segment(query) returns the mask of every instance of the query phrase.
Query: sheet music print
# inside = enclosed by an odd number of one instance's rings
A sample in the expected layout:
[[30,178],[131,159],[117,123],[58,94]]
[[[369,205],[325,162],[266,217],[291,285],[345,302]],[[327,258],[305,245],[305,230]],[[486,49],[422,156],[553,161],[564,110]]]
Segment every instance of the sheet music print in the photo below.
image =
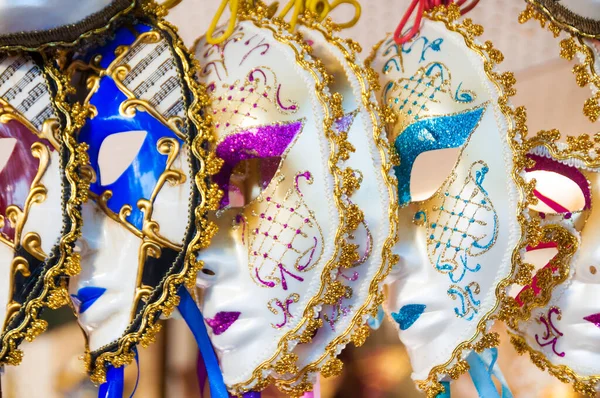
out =
[[0,97],[7,102],[33,124],[40,131],[44,122],[50,118],[56,118],[55,112],[52,106],[49,92],[41,70],[30,58],[24,55],[12,56],[5,55],[0,56]]
[[120,63],[129,65],[130,72],[123,78],[123,83],[136,97],[147,101],[152,105],[167,119],[174,116],[178,116],[185,120],[183,94],[177,71],[177,64],[168,44],[164,39],[157,43],[140,43],[131,47]]

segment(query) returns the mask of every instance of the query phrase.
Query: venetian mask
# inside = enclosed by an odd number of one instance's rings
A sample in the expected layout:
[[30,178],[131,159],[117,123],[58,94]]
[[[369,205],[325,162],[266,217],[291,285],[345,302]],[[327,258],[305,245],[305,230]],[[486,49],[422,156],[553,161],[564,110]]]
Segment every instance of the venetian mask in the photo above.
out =
[[195,245],[204,232],[200,222],[205,207],[214,201],[206,188],[206,168],[200,168],[199,157],[205,155],[205,136],[211,133],[200,118],[199,90],[191,75],[193,70],[180,40],[170,26],[151,16],[143,16],[113,32],[104,45],[79,53],[69,67],[75,85],[87,91],[84,102],[94,110],[78,135],[79,141],[89,146],[90,201],[82,209],[84,222],[83,235],[79,242],[83,273],[70,283],[70,291],[77,309],[79,322],[87,338],[88,360],[93,381],[103,381],[106,363],[118,366],[133,359],[132,349],[137,342],[147,343],[159,329],[157,322],[159,314],[168,315],[175,305],[176,291],[185,278],[194,279],[200,264],[185,258],[185,247]]
[[467,21],[459,23],[453,21],[459,14],[457,6],[439,7],[424,18],[419,34],[400,46],[390,37],[382,41],[373,52],[371,64],[380,75],[381,89],[378,99],[396,115],[396,122],[388,127],[389,140],[399,158],[399,165],[394,167],[397,180],[397,193],[400,239],[394,250],[401,259],[389,278],[389,290],[385,306],[398,331],[401,341],[406,345],[413,369],[412,378],[431,397],[442,391],[439,381],[453,379],[468,369],[467,358],[472,350],[479,352],[497,343],[497,335],[487,333],[493,315],[504,298],[504,291],[513,273],[511,255],[517,241],[516,225],[518,192],[514,180],[513,156],[515,127],[513,110],[506,103],[511,94],[512,74],[500,74],[493,68],[501,59],[501,54],[489,44],[481,45],[476,38],[484,29]]
[[[520,353],[529,351],[536,364],[552,370],[556,374],[564,374],[566,381],[573,382],[576,390],[594,397],[600,381],[599,352],[597,348],[600,340],[600,312],[598,306],[599,283],[595,229],[594,205],[598,191],[598,172],[596,156],[582,151],[570,151],[566,144],[549,142],[545,145],[533,148],[528,155],[533,164],[527,168],[527,179],[535,184],[534,196],[539,200],[535,205],[530,205],[530,216],[547,228],[561,226],[572,234],[567,244],[550,239],[528,246],[524,259],[538,270],[531,283],[519,290],[515,300],[521,305],[535,297],[543,304],[533,310],[530,318],[514,325],[512,342]],[[567,280],[556,287],[549,294],[544,281],[548,273],[563,275]]]
[[[575,391],[593,397],[600,389],[599,345],[600,333],[600,311],[598,307],[598,284],[597,243],[595,239],[595,204],[597,200],[599,163],[596,142],[586,134],[561,138],[558,130],[552,130],[552,135],[543,130],[523,143],[528,150],[524,179],[531,193],[527,203],[532,226],[525,235],[526,246],[519,257],[529,271],[522,275],[520,286],[515,286],[512,293],[520,310],[507,319],[511,330],[511,340],[518,352],[524,354],[528,353],[535,364],[566,382],[572,383]],[[542,21],[551,16],[553,22],[548,27],[554,32],[567,32],[560,43],[561,56],[571,60],[577,55],[581,64],[573,68],[579,86],[589,85],[594,95],[584,103],[583,112],[592,123],[590,127],[595,128],[597,119],[598,83],[594,77],[598,71],[596,43],[586,37],[599,35],[597,19],[600,15],[596,2],[578,2],[568,1],[559,3],[536,1],[521,15],[521,21],[533,18]],[[529,308],[530,316],[521,315],[522,308]]]
[[[229,391],[240,394],[250,390],[262,390],[271,382],[292,378],[304,362],[294,350],[298,344],[306,344],[330,327],[318,313],[325,304],[330,311],[342,310],[339,304],[342,298],[349,299],[353,293],[346,277],[353,279],[354,268],[373,251],[363,213],[354,201],[366,200],[353,194],[365,177],[351,167],[361,163],[347,163],[354,146],[346,138],[353,125],[371,122],[356,113],[360,104],[355,102],[342,112],[339,96],[331,94],[327,85],[332,79],[307,52],[307,44],[300,42],[278,22],[271,22],[263,5],[255,9],[240,3],[239,21],[230,36],[219,44],[211,45],[202,37],[196,44],[196,55],[203,67],[199,77],[212,94],[212,114],[217,132],[216,155],[224,160],[221,170],[214,178],[224,192],[220,210],[210,216],[220,228],[210,247],[199,255],[205,266],[197,280],[203,291],[202,309]],[[339,323],[345,330],[352,331],[353,321],[345,319]],[[301,380],[300,390],[311,389],[310,381]],[[376,266],[371,264],[369,271],[374,279]],[[360,292],[363,303],[368,293]],[[376,174],[370,163],[368,173]],[[383,181],[381,171],[376,179]],[[378,241],[379,259],[382,250]]]
[[23,53],[1,53],[0,61],[0,257],[3,264],[0,282],[0,319],[3,325],[0,358],[2,364],[18,364],[23,356],[17,345],[26,337],[28,341],[46,329],[48,323],[38,317],[45,306],[57,308],[68,303],[63,277],[77,273],[79,269],[78,257],[74,252],[74,243],[81,231],[79,208],[84,195],[78,176],[79,168],[85,157],[74,142],[71,118],[64,103],[65,95],[60,84],[58,72],[39,55],[30,55]]

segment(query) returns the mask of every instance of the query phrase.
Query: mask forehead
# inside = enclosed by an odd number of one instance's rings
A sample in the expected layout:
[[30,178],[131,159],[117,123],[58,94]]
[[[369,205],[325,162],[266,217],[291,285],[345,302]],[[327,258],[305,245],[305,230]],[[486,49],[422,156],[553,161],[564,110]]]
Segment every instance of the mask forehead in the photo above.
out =
[[[391,36],[382,42],[371,57],[374,69],[380,73],[381,88],[380,101],[396,115],[398,121],[388,127],[389,140],[400,159],[395,169],[400,218],[400,243],[394,248],[400,257],[399,268],[392,278],[386,308],[398,327],[400,338],[407,347],[418,386],[432,393],[440,389],[438,382],[445,375],[457,372],[473,341],[488,345],[495,337],[482,333],[503,297],[496,292],[499,285],[508,283],[513,271],[509,258],[518,238],[515,230],[517,189],[513,179],[513,152],[508,128],[513,124],[512,113],[503,106],[513,89],[489,69],[498,61],[497,50],[483,50],[471,33],[475,31],[447,19],[447,10],[443,9],[424,22],[418,35],[403,45],[396,44]],[[437,157],[447,156],[453,148],[451,166],[442,170],[437,162],[419,163],[419,157],[428,152],[446,150]],[[425,195],[410,188],[420,179],[427,178],[433,173],[444,173],[445,177]]]
[[78,258],[73,255],[73,244],[81,229],[78,206],[84,196],[81,190],[86,185],[79,182],[78,174],[82,159],[74,159],[73,127],[70,123],[70,116],[54,107],[53,101],[65,103],[65,92],[53,91],[47,81],[54,82],[58,78],[57,71],[49,65],[44,66],[41,59],[33,59],[23,54],[11,55],[2,52],[0,57],[0,146],[3,158],[0,176],[0,258],[3,272],[0,278],[0,318],[3,326],[0,350],[0,363],[18,365],[23,354],[17,348],[25,333],[34,337],[43,331],[48,324],[37,317],[46,304],[48,295],[53,295],[50,305],[57,308],[66,304],[65,287],[55,285],[57,280],[47,275],[74,275],[79,269]]

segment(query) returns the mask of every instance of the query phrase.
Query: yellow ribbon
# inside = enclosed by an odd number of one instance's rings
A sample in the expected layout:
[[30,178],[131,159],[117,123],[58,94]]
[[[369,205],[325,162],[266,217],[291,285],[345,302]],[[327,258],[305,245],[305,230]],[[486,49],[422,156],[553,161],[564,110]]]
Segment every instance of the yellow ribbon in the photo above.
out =
[[167,0],[162,3],[162,5],[167,9],[171,9],[181,3],[182,0]]
[[[320,22],[326,18],[328,14],[341,4],[348,4],[354,7],[355,11],[353,18],[349,21],[344,23],[334,23],[335,27],[342,29],[354,26],[359,19],[361,14],[361,7],[358,0],[335,0],[329,4],[328,0],[290,0],[283,8],[277,17],[284,19],[287,14],[293,10],[290,22],[290,31],[294,30],[300,15],[307,10],[317,15],[317,20]],[[226,40],[234,32],[240,1],[252,1],[253,5],[255,0],[222,0],[222,1],[210,24],[206,34],[206,41],[210,44],[219,44]],[[219,22],[228,3],[231,11],[231,16],[224,32],[218,37],[214,36]],[[274,15],[279,5],[277,1],[269,6],[270,15]],[[173,2],[176,3],[182,0],[167,0],[167,3]]]
[[361,13],[361,6],[358,0],[335,0],[331,3],[327,0],[290,0],[278,16],[283,19],[289,12],[293,6],[294,10],[290,23],[291,31],[295,28],[299,16],[307,10],[316,15],[319,22],[323,21],[334,9],[343,4],[348,4],[354,7],[355,11],[353,18],[349,21],[344,23],[333,23],[334,26],[340,29],[348,28],[354,26],[359,20]]

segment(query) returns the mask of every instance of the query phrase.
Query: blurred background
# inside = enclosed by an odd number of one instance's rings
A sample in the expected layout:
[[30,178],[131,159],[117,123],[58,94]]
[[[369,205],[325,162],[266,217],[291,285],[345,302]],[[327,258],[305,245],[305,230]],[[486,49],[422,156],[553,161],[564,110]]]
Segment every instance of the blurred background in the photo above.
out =
[[[582,115],[582,105],[590,94],[589,89],[578,87],[571,72],[572,64],[559,58],[558,40],[533,21],[519,26],[517,19],[525,4],[524,0],[482,1],[468,16],[485,27],[484,40],[491,40],[506,56],[499,69],[516,72],[518,93],[512,104],[527,106],[531,130],[558,128],[565,133],[575,134],[596,132]],[[7,367],[2,377],[2,393],[4,398],[87,398],[97,396],[97,388],[87,380],[80,357],[84,349],[82,335],[69,308],[44,313],[51,325],[50,330],[31,343],[23,343],[25,358],[19,367]],[[344,370],[341,376],[321,381],[322,397],[412,398],[425,396],[415,389],[410,378],[411,370],[407,355],[391,323],[386,320],[380,329],[373,333],[361,349],[350,347],[343,351]],[[140,377],[136,397],[144,398],[199,397],[200,388],[196,379],[197,347],[183,320],[171,319],[163,322],[163,329],[155,343],[146,349],[140,348]],[[577,397],[571,388],[533,366],[528,358],[516,355],[508,341],[502,325],[495,325],[502,337],[499,364],[507,379],[514,396],[520,398],[560,398]],[[356,26],[341,33],[362,43],[364,58],[368,55],[372,46],[395,28],[411,0],[363,0],[362,18]],[[187,45],[204,33],[220,1],[214,0],[184,0],[170,12],[168,19],[179,27],[179,31]],[[478,397],[467,375],[452,385],[452,397]],[[126,371],[126,396],[134,389],[137,373],[136,365],[130,365]],[[353,11],[342,6],[331,15],[337,20],[344,21]],[[281,396],[275,391],[267,390],[263,398],[273,398]]]

